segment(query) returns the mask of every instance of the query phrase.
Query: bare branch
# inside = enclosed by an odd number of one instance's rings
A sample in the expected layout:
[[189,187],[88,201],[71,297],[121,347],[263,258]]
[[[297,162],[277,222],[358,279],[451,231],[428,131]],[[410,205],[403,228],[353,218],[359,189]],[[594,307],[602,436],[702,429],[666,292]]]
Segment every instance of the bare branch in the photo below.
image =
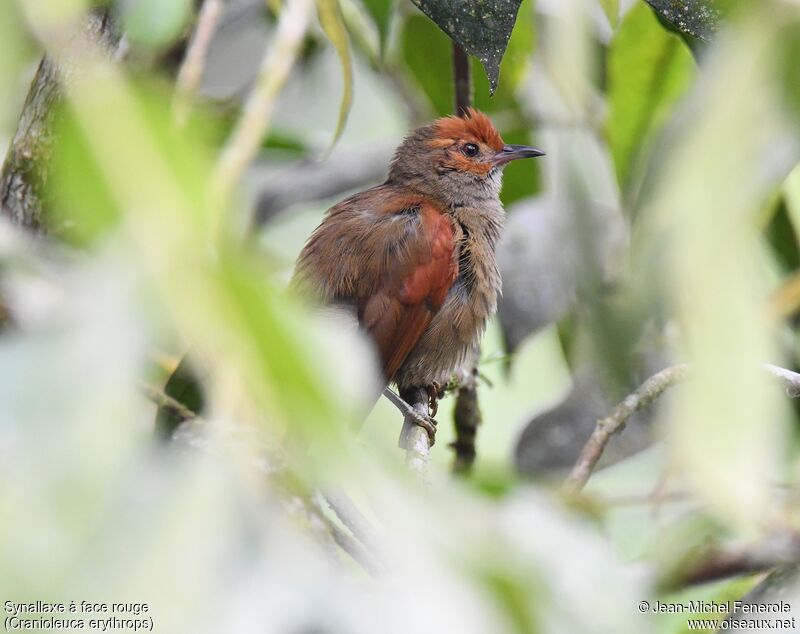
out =
[[[574,493],[579,492],[586,484],[611,437],[623,429],[628,419],[640,410],[655,401],[666,389],[685,378],[689,365],[681,364],[665,369],[648,378],[637,390],[628,396],[605,418],[598,421],[592,434],[584,446],[576,463],[564,484],[564,489]],[[763,364],[764,369],[775,378],[784,388],[788,397],[793,398],[800,397],[800,374],[787,369],[769,364]]]
[[450,446],[456,452],[451,470],[456,474],[469,474],[476,458],[476,438],[478,428],[482,421],[482,417],[478,402],[477,381],[478,374],[477,365],[477,350],[474,350],[458,373],[458,386],[454,414],[455,440]]
[[411,470],[418,474],[423,481],[427,481],[427,466],[431,445],[430,438],[427,431],[420,423],[420,419],[430,423],[429,398],[426,388],[413,388],[403,392],[403,399],[410,407],[405,416],[399,445],[406,449],[406,463]]
[[328,537],[335,544],[351,557],[353,561],[363,568],[367,573],[374,577],[379,573],[382,567],[372,556],[368,550],[348,533],[335,524],[325,513],[315,497],[308,498],[288,495],[286,499],[299,502],[306,514],[306,518],[309,522],[311,529],[321,537]]
[[204,0],[185,56],[177,77],[175,94],[173,101],[173,111],[178,124],[184,124],[189,114],[192,102],[201,82],[205,66],[208,50],[224,7],[224,0]]
[[323,494],[324,499],[339,519],[365,547],[375,548],[378,541],[375,531],[371,524],[349,497],[344,492],[338,491],[326,490]]
[[688,365],[682,364],[667,368],[650,377],[635,391],[618,404],[608,416],[598,421],[592,434],[583,449],[564,485],[565,489],[572,492],[578,492],[584,487],[611,437],[622,429],[630,417],[654,401],[668,388],[685,377]]
[[287,207],[297,204],[327,199],[355,189],[362,189],[369,185],[378,183],[386,177],[386,166],[389,162],[396,144],[392,141],[349,150],[341,147],[337,154],[338,160],[319,162],[304,159],[282,169],[267,168],[256,163],[248,173],[248,179],[259,192],[254,219],[254,226],[260,225]]
[[362,544],[337,526],[332,522],[325,518],[326,525],[335,543],[344,551],[369,574],[374,577],[380,572],[380,567],[373,559],[367,550]]
[[800,562],[800,536],[795,533],[778,533],[769,537],[754,545],[749,545],[708,549],[702,553],[694,553],[663,573],[656,583],[659,590],[665,592],[673,591],[691,586],[736,576],[766,571],[781,566]]

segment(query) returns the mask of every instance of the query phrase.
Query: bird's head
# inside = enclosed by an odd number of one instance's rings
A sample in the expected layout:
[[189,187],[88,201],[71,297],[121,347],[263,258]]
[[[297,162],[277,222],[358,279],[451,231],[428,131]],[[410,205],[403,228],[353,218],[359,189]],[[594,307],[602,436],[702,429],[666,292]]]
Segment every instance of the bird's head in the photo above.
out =
[[444,202],[466,202],[499,196],[503,166],[516,159],[541,156],[545,153],[533,147],[505,144],[489,117],[471,107],[463,117],[450,116],[439,119],[410,133],[399,147],[392,162],[388,181],[402,182],[425,193],[441,197]]

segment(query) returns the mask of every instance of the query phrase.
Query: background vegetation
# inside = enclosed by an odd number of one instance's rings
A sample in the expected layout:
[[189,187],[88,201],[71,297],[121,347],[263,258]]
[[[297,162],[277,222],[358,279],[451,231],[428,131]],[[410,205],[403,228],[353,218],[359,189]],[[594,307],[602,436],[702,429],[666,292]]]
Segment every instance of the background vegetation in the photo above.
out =
[[[570,0],[455,2],[424,0],[123,0],[107,5],[74,0],[14,0],[0,4],[0,144],[7,148],[0,184],[0,589],[3,601],[147,601],[158,632],[270,632],[684,632],[690,615],[640,613],[639,602],[704,600],[795,601],[800,593],[797,417],[800,286],[800,6],[788,0],[745,2]],[[402,415],[382,400],[356,438],[347,425],[375,374],[364,341],[332,326],[285,287],[300,246],[332,202],[382,180],[392,150],[409,128],[454,110],[452,39],[471,55],[475,105],[490,114],[508,143],[535,143],[548,157],[507,168],[503,193],[509,220],[500,253],[505,297],[482,345],[477,392],[482,417],[473,469],[451,476],[453,396],[439,408],[439,437],[420,478],[396,446]],[[186,352],[205,401],[165,385]],[[168,444],[153,434],[157,404],[186,422]],[[579,455],[598,422],[599,466]],[[603,433],[627,421],[606,447]]]

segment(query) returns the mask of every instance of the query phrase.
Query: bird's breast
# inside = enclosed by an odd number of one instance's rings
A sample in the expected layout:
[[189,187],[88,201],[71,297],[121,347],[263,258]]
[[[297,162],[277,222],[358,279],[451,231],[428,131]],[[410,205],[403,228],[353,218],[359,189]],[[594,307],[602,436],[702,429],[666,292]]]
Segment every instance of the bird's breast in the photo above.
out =
[[416,385],[427,385],[434,381],[444,384],[464,361],[469,350],[479,339],[496,308],[501,282],[495,256],[495,245],[499,230],[499,224],[490,226],[486,223],[463,221],[456,218],[460,238],[457,243],[458,275],[442,306],[397,374],[396,381],[402,387]]

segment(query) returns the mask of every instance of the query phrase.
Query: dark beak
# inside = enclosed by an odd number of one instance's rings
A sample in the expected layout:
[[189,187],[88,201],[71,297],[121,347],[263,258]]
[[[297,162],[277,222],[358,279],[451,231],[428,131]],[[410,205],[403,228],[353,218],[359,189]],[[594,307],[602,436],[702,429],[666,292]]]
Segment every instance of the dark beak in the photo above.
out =
[[531,146],[517,145],[505,145],[500,151],[496,153],[493,161],[496,166],[501,166],[517,159],[537,157],[545,155],[545,152]]

